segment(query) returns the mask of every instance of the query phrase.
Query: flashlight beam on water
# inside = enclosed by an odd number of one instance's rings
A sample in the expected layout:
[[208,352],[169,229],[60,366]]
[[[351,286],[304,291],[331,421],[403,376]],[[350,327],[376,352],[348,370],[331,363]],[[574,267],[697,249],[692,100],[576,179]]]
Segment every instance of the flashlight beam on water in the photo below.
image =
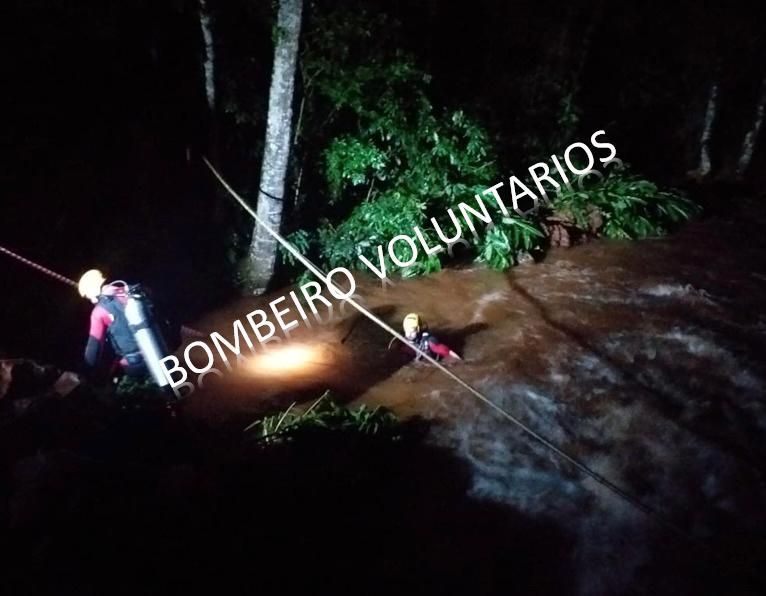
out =
[[254,357],[250,359],[250,369],[253,374],[270,374],[310,372],[313,367],[330,366],[330,363],[321,360],[323,350],[315,346],[289,346],[284,348],[272,350]]

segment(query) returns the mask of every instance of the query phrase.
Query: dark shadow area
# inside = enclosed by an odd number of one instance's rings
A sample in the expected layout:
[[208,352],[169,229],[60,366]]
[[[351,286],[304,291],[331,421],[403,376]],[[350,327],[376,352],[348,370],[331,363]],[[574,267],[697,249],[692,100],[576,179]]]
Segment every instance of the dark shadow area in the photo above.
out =
[[548,522],[532,520],[507,507],[477,502],[466,496],[470,478],[464,464],[449,452],[425,443],[426,426],[420,421],[400,427],[401,439],[327,430],[299,434],[292,442],[265,447],[249,445],[240,433],[227,435],[158,409],[121,413],[85,394],[68,400],[41,399],[20,418],[5,419],[2,437],[2,522],[7,528],[5,569],[0,582],[6,594],[88,594],[337,592],[363,594],[419,593],[436,594],[564,593],[571,583],[567,553],[572,545],[562,529]]

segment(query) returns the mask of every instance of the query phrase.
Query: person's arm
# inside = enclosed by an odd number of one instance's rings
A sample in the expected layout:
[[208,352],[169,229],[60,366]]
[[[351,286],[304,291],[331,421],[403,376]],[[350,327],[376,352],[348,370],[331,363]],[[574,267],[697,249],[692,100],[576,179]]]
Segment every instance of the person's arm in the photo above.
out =
[[99,358],[106,334],[107,325],[101,308],[97,306],[91,313],[89,335],[85,350],[84,358],[86,365],[90,368],[95,368],[98,363]]
[[461,359],[459,355],[453,351],[445,344],[438,342],[438,340],[429,340],[429,347],[431,351],[438,355],[446,358],[446,357],[450,356],[459,360]]

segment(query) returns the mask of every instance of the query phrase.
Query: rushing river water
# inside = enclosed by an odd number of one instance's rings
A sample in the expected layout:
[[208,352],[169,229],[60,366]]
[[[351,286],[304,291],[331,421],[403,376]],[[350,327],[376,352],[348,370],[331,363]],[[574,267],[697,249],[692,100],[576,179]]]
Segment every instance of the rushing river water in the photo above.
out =
[[[714,551],[746,568],[763,562],[766,530],[766,404],[763,399],[766,376],[766,220],[745,206],[736,212],[694,223],[672,237],[638,242],[599,242],[551,252],[543,263],[520,266],[506,275],[479,268],[457,269],[384,287],[371,278],[361,281],[358,294],[384,319],[397,327],[405,313],[418,310],[435,333],[465,358],[449,365],[454,372],[540,434],[633,495]],[[716,561],[659,526],[537,443],[439,371],[402,358],[395,346],[387,351],[389,336],[366,320],[347,312],[346,318],[298,330],[287,346],[299,349],[289,363],[255,362],[237,373],[230,373],[190,399],[190,410],[206,417],[253,416],[330,388],[349,401],[389,407],[402,416],[419,416],[432,420],[431,440],[454,451],[471,466],[473,498],[499,503],[530,515],[554,521],[572,536],[571,565],[577,570],[575,593],[704,592]],[[245,301],[200,323],[205,329],[230,329],[231,321],[252,309],[254,301]]]

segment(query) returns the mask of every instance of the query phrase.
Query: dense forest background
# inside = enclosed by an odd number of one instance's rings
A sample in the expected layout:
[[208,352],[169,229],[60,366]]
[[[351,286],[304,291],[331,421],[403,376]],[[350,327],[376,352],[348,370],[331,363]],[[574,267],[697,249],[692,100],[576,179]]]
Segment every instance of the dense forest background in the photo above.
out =
[[[4,41],[4,154],[0,168],[0,243],[75,279],[86,269],[100,266],[113,278],[139,279],[153,288],[163,310],[179,320],[188,320],[237,292],[237,264],[249,240],[252,224],[217,188],[199,158],[211,155],[236,188],[253,201],[257,193],[272,62],[275,8],[271,2],[250,0],[207,1],[212,16],[216,57],[217,110],[212,115],[206,102],[203,70],[204,48],[196,0],[78,1],[15,0]],[[704,183],[745,184],[756,192],[765,179],[766,152],[762,138],[744,178],[735,176],[743,138],[752,126],[766,65],[765,8],[735,3],[589,1],[563,4],[546,0],[503,2],[374,1],[326,0],[304,4],[303,44],[328,34],[323,16],[348,14],[366,41],[348,49],[346,59],[355,65],[404,53],[429,77],[427,93],[437,110],[461,110],[486,130],[503,177],[486,179],[489,186],[603,127],[624,161],[661,184],[684,185],[699,163],[701,133],[712,84],[720,85],[711,141],[712,170]],[[89,305],[68,289],[6,259],[0,265],[6,287],[0,299],[0,350],[8,354],[77,359]],[[290,176],[285,232],[311,227],[322,218],[340,217],[349,204],[333,204],[323,172],[326,144],[348,124],[337,120],[324,127],[328,107],[318,100],[305,109],[304,133],[297,144]],[[309,95],[308,80],[298,77],[296,104]],[[341,52],[335,59],[340,70],[347,65]],[[276,283],[290,278],[286,269]]]

